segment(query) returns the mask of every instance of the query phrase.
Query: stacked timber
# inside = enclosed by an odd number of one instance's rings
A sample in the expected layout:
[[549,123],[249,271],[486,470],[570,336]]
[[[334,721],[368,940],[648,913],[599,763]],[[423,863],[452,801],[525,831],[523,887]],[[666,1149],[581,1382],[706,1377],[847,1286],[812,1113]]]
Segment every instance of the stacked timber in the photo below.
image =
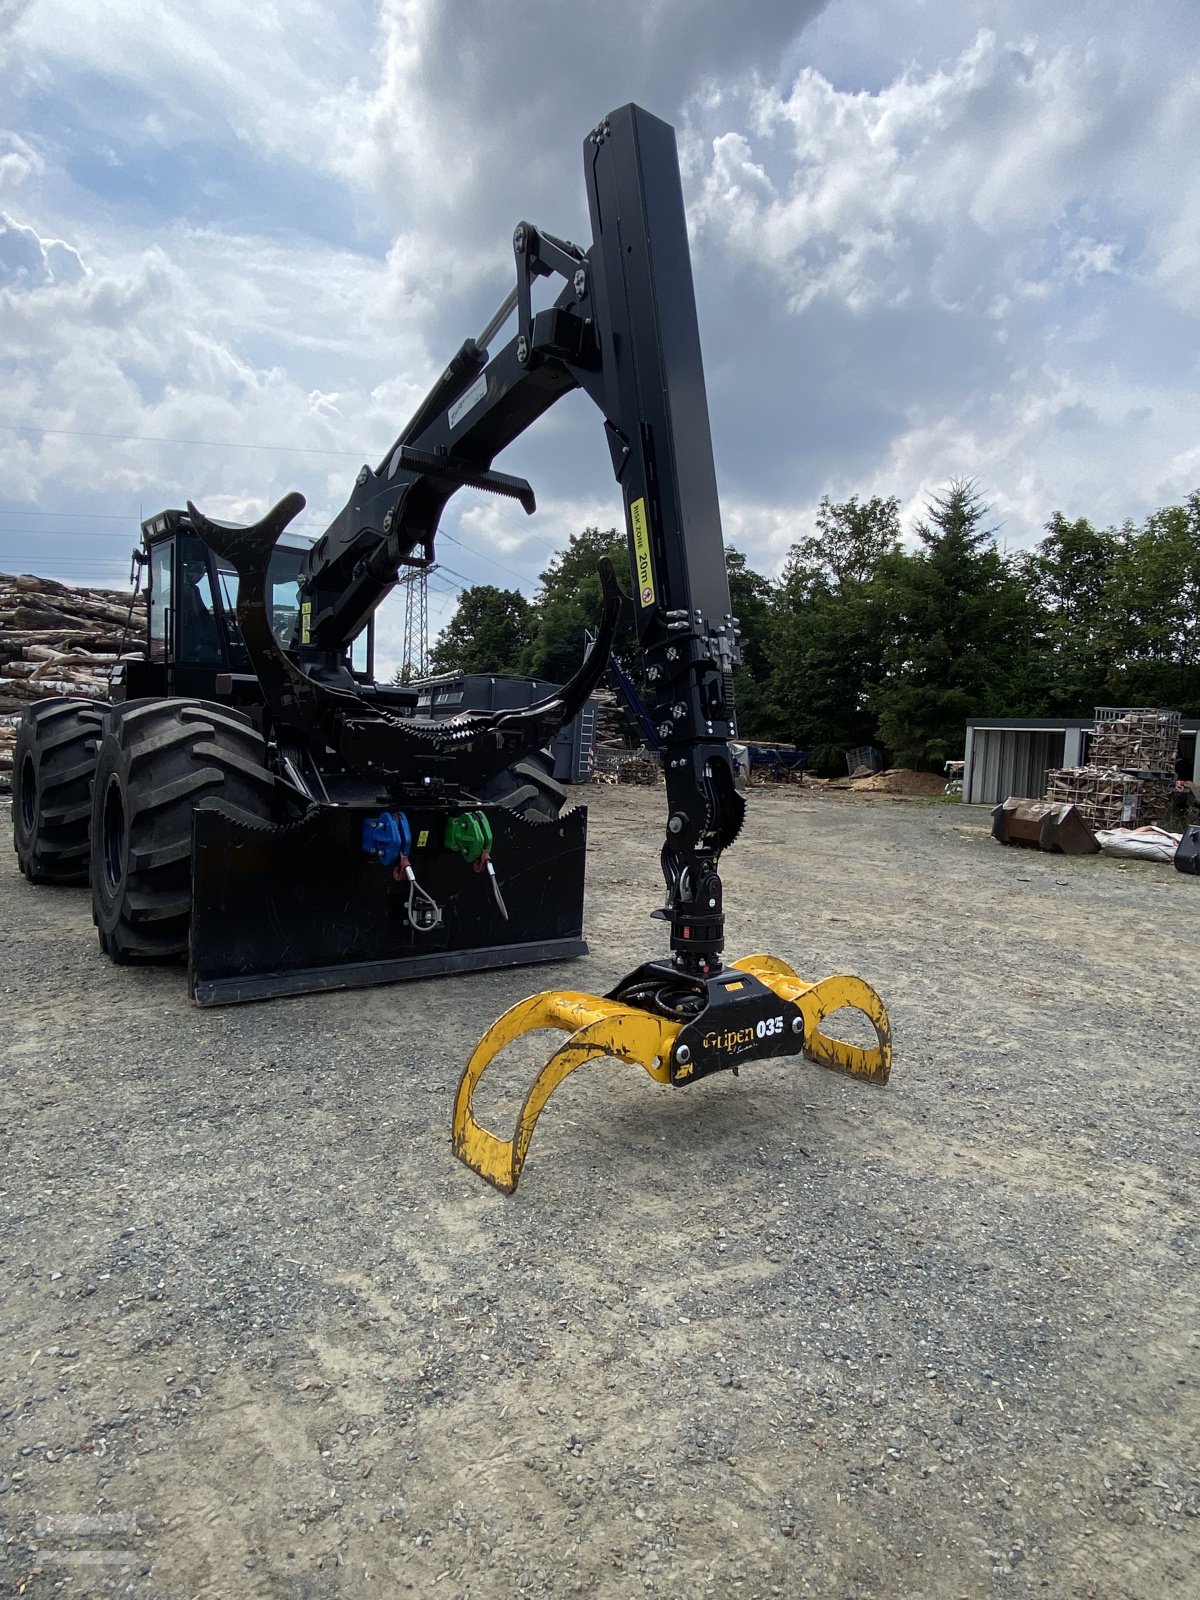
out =
[[591,693],[596,709],[595,742],[599,744],[628,747],[632,721],[631,715],[612,689],[600,685]]
[[1140,807],[1139,783],[1135,777],[1116,769],[1089,767],[1048,770],[1044,800],[1058,806],[1074,806],[1092,830],[1124,826],[1137,826]]
[[1151,708],[1097,708],[1087,767],[1049,770],[1044,800],[1058,805],[1075,805],[1093,830],[1152,825],[1160,822],[1173,802],[1180,721],[1179,713]]
[[54,696],[107,697],[112,666],[123,655],[140,655],[145,631],[145,598],[140,595],[131,608],[130,597],[117,591],[75,587],[37,576],[0,574],[0,790],[10,787],[13,749],[20,713],[35,701]]
[[601,684],[592,694],[596,713],[592,780],[601,784],[653,785],[663,780],[661,766],[655,754],[645,746],[641,731],[632,712],[623,699],[614,689]]
[[608,744],[594,746],[594,764],[591,781],[600,785],[639,785],[652,786],[665,781],[660,761],[653,752],[645,748],[632,751],[622,744]]
[[1097,767],[1165,772],[1173,772],[1178,754],[1180,713],[1147,708],[1114,709],[1097,708],[1095,726],[1089,750],[1090,763]]

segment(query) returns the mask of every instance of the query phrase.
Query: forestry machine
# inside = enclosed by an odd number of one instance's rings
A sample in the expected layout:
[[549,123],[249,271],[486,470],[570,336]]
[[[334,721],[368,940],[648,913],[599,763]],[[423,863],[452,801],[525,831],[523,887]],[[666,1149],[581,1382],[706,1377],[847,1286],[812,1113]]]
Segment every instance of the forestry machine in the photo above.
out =
[[[555,990],[521,1002],[488,1028],[463,1073],[453,1113],[453,1151],[499,1190],[515,1190],[536,1121],[554,1088],[583,1062],[606,1055],[641,1065],[657,1081],[681,1086],[760,1057],[798,1055],[881,1084],[891,1068],[888,1018],[879,996],[859,977],[805,982],[780,960],[760,954],[724,965],[720,854],[738,835],[745,807],[732,770],[737,623],[730,606],[685,217],[673,129],[632,104],[611,113],[584,142],[592,244],[585,250],[523,221],[514,229],[515,285],[477,338],[464,343],[378,468],[363,467],[345,508],[311,549],[284,531],[305,503],[292,493],[252,527],[217,524],[190,504],[146,523],[142,559],[150,563],[149,660],[128,663],[111,709],[47,701],[28,718],[17,747],[13,819],[21,864],[32,879],[87,859],[89,818],[94,913],[103,945],[117,961],[189,948],[191,991],[202,1004],[580,955],[586,812],[561,809],[537,752],[583,705],[606,669],[619,624],[631,605],[665,772],[667,819],[661,855],[670,956],[640,965],[605,997]],[[412,691],[381,688],[352,666],[351,647],[406,566],[430,564],[443,505],[462,486],[508,496],[534,510],[530,485],[493,469],[492,460],[560,397],[578,388],[597,404],[624,505],[634,592],[629,602],[606,567],[603,617],[585,663],[564,689],[521,708],[436,721],[415,716]],[[486,1131],[473,1116],[473,1092],[490,1060],[515,1037],[547,1027],[570,1035],[537,1075],[509,1140]],[[876,1045],[855,1047],[822,1030],[826,1017],[844,1007],[866,1013]],[[534,310],[533,284],[551,279],[551,303]],[[493,354],[490,347],[515,313],[515,330]]]

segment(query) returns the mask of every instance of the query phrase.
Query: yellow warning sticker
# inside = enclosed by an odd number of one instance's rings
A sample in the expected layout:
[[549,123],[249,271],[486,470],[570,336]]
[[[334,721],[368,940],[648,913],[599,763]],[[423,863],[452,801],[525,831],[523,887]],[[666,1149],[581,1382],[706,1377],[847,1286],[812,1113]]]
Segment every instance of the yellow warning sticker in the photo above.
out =
[[421,830],[418,836],[417,847],[422,849],[427,846],[429,838],[429,830]]
[[301,626],[300,641],[303,646],[311,643],[311,619],[312,601],[304,600],[301,605]]
[[635,579],[640,604],[645,608],[655,604],[655,592],[646,504],[643,497],[633,502],[630,511],[632,525],[635,561]]

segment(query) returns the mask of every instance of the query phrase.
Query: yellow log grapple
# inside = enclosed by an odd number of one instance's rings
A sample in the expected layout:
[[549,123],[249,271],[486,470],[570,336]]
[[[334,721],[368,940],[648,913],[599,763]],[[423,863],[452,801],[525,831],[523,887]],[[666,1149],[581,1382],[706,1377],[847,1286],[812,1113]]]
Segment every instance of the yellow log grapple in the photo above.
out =
[[[516,1189],[536,1124],[552,1093],[575,1069],[603,1056],[639,1065],[657,1082],[681,1086],[717,1070],[734,1070],[748,1058],[802,1054],[818,1064],[882,1085],[889,1079],[891,1049],[888,1017],[878,994],[858,977],[838,976],[807,984],[786,964],[768,955],[753,955],[728,966],[706,983],[707,994],[681,984],[679,974],[665,971],[659,988],[651,980],[638,996],[642,1003],[566,990],[540,993],[515,1005],[494,1022],[477,1045],[461,1078],[454,1108],[453,1149],[460,1159],[504,1194]],[[527,1033],[556,1028],[570,1035],[541,1068],[523,1103],[512,1139],[504,1139],[481,1126],[473,1112],[473,1095],[483,1073],[503,1048]],[[863,1012],[874,1026],[877,1042],[871,1049],[852,1045],[822,1032],[824,1019],[845,1007]]]

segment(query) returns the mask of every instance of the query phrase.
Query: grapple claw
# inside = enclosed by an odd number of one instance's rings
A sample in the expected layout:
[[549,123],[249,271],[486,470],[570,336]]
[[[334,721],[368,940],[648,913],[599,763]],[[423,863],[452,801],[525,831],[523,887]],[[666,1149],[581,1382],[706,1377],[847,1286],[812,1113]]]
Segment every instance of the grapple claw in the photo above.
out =
[[[680,1024],[603,998],[572,991],[553,991],[536,995],[512,1007],[487,1030],[472,1053],[458,1086],[453,1117],[453,1151],[463,1162],[504,1194],[516,1190],[536,1123],[552,1093],[570,1073],[590,1060],[608,1056],[642,1066],[656,1081],[667,1082],[670,1047]],[[506,1140],[484,1128],[473,1114],[473,1094],[485,1069],[503,1048],[521,1036],[544,1029],[558,1029],[571,1035],[542,1066],[522,1105],[512,1139]]]
[[[609,1057],[639,1065],[657,1082],[682,1085],[710,1072],[735,1068],[743,1061],[773,1055],[804,1054],[815,1063],[881,1084],[887,1081],[891,1058],[890,1029],[882,999],[863,979],[841,975],[806,984],[787,964],[765,954],[746,957],[705,981],[692,1006],[677,974],[653,964],[639,969],[609,998],[572,991],[548,991],[518,1003],[491,1025],[474,1050],[459,1083],[453,1117],[453,1153],[503,1194],[516,1190],[536,1123],[554,1090],[570,1073],[592,1059]],[[512,1139],[504,1139],[484,1128],[474,1116],[473,1097],[484,1071],[502,1049],[523,1035],[554,1028],[570,1035],[540,1069],[523,1103]],[[872,1022],[879,1043],[868,1050],[823,1033],[822,1022],[842,1008],[858,1009]],[[738,972],[754,982],[737,981]]]
[[[860,977],[838,974],[810,984],[803,981],[788,964],[768,955],[756,954],[733,963],[734,967],[753,975],[782,998],[797,1004],[804,1021],[804,1055],[817,1064],[882,1085],[889,1080],[892,1053],[890,1023],[884,1002],[876,991]],[[863,1013],[874,1027],[878,1043],[872,1048],[862,1048],[837,1039],[823,1032],[821,1023],[843,1007]]]

